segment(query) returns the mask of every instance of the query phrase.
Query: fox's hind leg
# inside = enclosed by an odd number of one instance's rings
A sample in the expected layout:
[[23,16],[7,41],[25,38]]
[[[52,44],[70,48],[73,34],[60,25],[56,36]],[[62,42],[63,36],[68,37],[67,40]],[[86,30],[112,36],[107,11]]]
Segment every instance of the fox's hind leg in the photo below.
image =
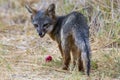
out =
[[[73,67],[71,68],[74,68],[77,63],[78,70],[80,71],[84,71],[83,67],[84,68],[83,66],[83,62],[81,56],[81,51],[77,43],[76,45],[74,41],[73,42],[71,41],[72,42],[71,47],[73,59]],[[76,61],[77,61],[77,62],[76,63]]]
[[77,56],[77,52],[76,48],[77,48],[74,44],[74,47],[72,44],[71,48],[72,54],[72,60],[73,58],[72,62],[72,66],[71,70],[73,70],[75,68],[76,64]]
[[[84,71],[83,62],[80,56],[81,56],[81,52],[78,48],[77,50],[77,47],[73,47],[72,50],[73,62],[73,69],[75,66],[77,64],[78,68],[79,71]],[[76,59],[77,61],[77,63],[76,63]]]
[[80,71],[84,71],[83,61],[82,60],[81,55],[81,51],[79,49],[78,54],[78,60],[77,58],[78,62],[78,70]]

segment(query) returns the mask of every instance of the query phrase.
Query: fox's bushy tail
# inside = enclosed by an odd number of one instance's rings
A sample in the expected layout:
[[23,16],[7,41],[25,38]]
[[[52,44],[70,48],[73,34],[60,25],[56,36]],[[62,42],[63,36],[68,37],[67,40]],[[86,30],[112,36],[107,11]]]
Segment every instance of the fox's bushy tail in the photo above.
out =
[[77,32],[77,30],[75,36],[76,44],[79,48],[81,52],[81,56],[79,57],[82,57],[83,65],[84,65],[84,69],[87,75],[89,76],[90,75],[91,61],[90,62],[91,53],[89,41],[89,36],[86,36],[83,31],[79,31],[79,35]]
[[[73,32],[73,35],[75,39],[76,44],[79,49],[81,52],[81,56],[78,57],[82,57],[83,65],[84,65],[84,69],[87,75],[89,76],[90,75],[91,63],[90,59],[91,57],[91,51],[89,41],[89,29],[86,24],[86,26],[79,26],[78,24],[79,27],[73,30],[74,34]],[[77,26],[77,25],[75,26],[76,28]]]
[[82,59],[84,63],[85,71],[86,69],[86,73],[89,77],[90,73],[90,67],[91,69],[90,58],[91,54],[90,53],[91,51],[90,50],[89,39],[85,38],[83,38],[82,48],[81,53]]

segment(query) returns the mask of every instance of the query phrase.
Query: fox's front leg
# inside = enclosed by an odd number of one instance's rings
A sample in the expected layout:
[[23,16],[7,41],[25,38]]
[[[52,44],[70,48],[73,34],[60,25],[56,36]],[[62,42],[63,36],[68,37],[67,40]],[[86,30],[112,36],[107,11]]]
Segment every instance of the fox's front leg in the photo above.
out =
[[62,49],[61,44],[58,44],[59,49],[62,57],[63,59],[63,53]]

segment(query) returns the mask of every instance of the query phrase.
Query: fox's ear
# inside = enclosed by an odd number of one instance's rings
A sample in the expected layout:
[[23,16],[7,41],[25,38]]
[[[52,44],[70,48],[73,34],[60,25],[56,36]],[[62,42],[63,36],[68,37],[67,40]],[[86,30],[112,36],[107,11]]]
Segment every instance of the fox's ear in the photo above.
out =
[[30,7],[30,5],[26,4],[25,6],[29,13],[32,13],[30,14],[35,15],[37,12],[38,11]]
[[55,18],[55,4],[53,3],[48,6],[50,7],[48,7],[46,12],[48,16],[52,17],[50,18]]

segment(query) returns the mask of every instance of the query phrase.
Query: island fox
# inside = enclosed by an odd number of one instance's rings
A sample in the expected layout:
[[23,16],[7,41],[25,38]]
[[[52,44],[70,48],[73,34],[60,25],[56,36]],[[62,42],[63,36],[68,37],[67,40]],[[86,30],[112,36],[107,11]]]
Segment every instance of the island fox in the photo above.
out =
[[85,72],[89,77],[90,71],[90,52],[89,35],[89,27],[88,27],[86,19],[81,13],[77,12],[71,12],[70,14],[62,16],[56,16],[55,9],[55,4],[53,3],[49,5],[47,9],[43,10],[36,10],[32,8],[28,5],[24,5],[31,14],[31,19],[32,23],[37,31],[40,37],[44,37],[46,33],[54,40],[58,43],[58,46],[62,56],[63,60],[63,65],[62,69],[67,70],[69,66],[70,60],[71,62],[71,57],[70,52],[72,53],[73,59],[73,65],[75,66],[77,60],[78,70],[81,71],[85,71]]

